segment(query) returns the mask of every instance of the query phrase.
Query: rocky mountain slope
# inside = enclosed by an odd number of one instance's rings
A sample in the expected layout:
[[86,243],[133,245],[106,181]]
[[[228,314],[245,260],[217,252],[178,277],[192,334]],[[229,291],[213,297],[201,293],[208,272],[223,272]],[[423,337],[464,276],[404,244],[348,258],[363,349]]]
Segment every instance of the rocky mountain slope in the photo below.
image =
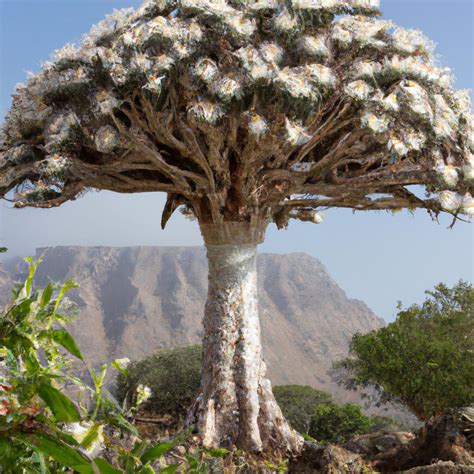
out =
[[[60,281],[70,277],[80,284],[80,288],[72,293],[71,298],[79,305],[80,315],[72,324],[71,330],[89,361],[94,365],[118,357],[140,358],[158,348],[179,346],[199,342],[201,335],[201,322],[207,287],[207,267],[204,248],[195,247],[137,247],[119,248],[97,247],[56,247],[38,249],[36,256],[44,258],[38,272],[38,284],[43,285],[50,279]],[[262,323],[264,354],[273,384],[297,383],[310,385],[329,392],[342,391],[335,384],[328,373],[332,362],[346,355],[350,338],[356,332],[366,332],[381,326],[383,322],[361,301],[349,299],[318,260],[305,254],[260,254],[258,259],[259,275],[260,312]],[[10,264],[0,270],[0,302],[4,302],[13,280],[21,278],[21,266]],[[352,397],[347,394],[339,398],[347,399]]]

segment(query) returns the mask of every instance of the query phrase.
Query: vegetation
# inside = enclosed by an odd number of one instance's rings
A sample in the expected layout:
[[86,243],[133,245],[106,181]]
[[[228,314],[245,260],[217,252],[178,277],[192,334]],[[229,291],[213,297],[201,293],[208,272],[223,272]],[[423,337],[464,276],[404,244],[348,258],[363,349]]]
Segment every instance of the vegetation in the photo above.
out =
[[364,335],[358,334],[353,337],[350,349],[351,357],[345,359],[337,364],[345,373],[343,382],[347,388],[366,387],[375,388],[380,403],[390,400],[402,402],[422,421],[447,409],[468,405],[474,401],[474,288],[469,284],[461,281],[451,288],[443,284],[437,285],[434,290],[426,292],[428,296],[422,305],[413,305],[399,312],[395,321],[387,326]]
[[334,443],[343,443],[349,440],[353,436],[369,432],[371,427],[371,420],[369,416],[364,415],[361,409],[358,405],[348,403],[342,406],[339,406],[333,403],[327,403],[316,406],[312,415],[310,426],[309,435],[319,441]]
[[313,412],[316,406],[325,403],[331,402],[332,398],[330,394],[313,388],[309,386],[293,385],[285,385],[281,386],[275,386],[273,390],[276,399],[283,413],[293,427],[301,433],[308,433],[310,426]]
[[128,366],[126,373],[120,373],[117,382],[117,393],[119,400],[133,403],[136,396],[136,389],[140,384],[151,387],[152,396],[143,404],[143,408],[159,415],[170,415],[178,419],[183,419],[199,391],[201,374],[201,360],[202,346],[197,345],[172,349],[163,349],[139,361],[133,362]]

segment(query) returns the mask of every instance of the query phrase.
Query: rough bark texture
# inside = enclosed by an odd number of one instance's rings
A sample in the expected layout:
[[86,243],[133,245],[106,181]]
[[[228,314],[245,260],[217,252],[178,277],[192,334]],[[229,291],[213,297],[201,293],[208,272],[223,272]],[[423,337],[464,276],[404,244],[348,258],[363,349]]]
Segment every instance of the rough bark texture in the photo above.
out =
[[202,388],[198,414],[198,426],[205,447],[232,446],[255,452],[297,452],[302,443],[300,436],[290,428],[274,398],[270,382],[266,377],[266,366],[262,358],[260,327],[257,305],[256,243],[229,244],[232,239],[242,243],[242,233],[236,227],[234,237],[228,232],[229,239],[218,245],[206,244],[209,263],[209,280],[208,297],[205,309],[204,324]]

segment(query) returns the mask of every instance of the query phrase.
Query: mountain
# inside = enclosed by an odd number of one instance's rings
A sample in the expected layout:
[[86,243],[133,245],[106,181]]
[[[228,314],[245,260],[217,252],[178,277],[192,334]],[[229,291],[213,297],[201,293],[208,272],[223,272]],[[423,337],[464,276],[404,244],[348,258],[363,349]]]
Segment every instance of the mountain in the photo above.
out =
[[[81,314],[71,325],[71,330],[90,363],[96,365],[117,357],[141,358],[157,349],[184,345],[199,342],[202,334],[201,323],[207,287],[207,266],[204,249],[199,247],[56,247],[38,249],[36,257],[42,257],[43,261],[38,270],[37,284],[43,286],[51,279],[58,282],[72,277],[81,287],[70,294],[71,299],[77,303]],[[367,332],[385,324],[363,302],[348,298],[317,259],[302,253],[283,255],[261,253],[258,257],[260,312],[262,325],[264,356],[267,362],[270,378],[274,384],[305,384],[334,393],[338,391],[342,399],[352,399],[352,394],[343,394],[328,374],[332,362],[346,355],[351,336],[357,332]],[[0,302],[5,302],[9,287],[13,281],[24,277],[24,266],[9,264],[0,269]]]

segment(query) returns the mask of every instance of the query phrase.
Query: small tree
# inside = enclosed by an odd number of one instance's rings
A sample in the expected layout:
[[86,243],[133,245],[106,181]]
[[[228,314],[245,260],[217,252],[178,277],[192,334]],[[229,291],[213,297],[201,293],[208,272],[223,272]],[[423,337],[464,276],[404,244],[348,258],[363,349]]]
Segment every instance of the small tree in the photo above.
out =
[[127,400],[131,402],[136,393],[136,389],[140,384],[150,387],[152,395],[142,407],[161,415],[170,415],[179,420],[185,417],[190,406],[199,392],[201,359],[202,347],[197,345],[172,349],[163,349],[139,361],[133,362],[127,367],[127,373],[121,373],[118,378],[117,393],[120,400]]
[[340,406],[333,403],[318,405],[312,413],[311,422],[309,432],[310,436],[320,441],[335,443],[343,443],[347,441],[352,437],[357,435],[367,433],[371,427],[371,418],[365,415],[359,406],[351,403]]
[[275,386],[273,390],[276,399],[283,413],[294,429],[301,433],[308,433],[313,412],[316,406],[323,403],[330,403],[332,399],[331,395],[325,392],[313,388],[309,386],[293,385],[285,385],[281,386]]
[[[433,65],[433,44],[418,31],[407,31],[379,19],[378,0],[148,0],[137,10],[118,10],[90,31],[79,47],[67,45],[17,92],[5,123],[0,151],[0,195],[7,198],[13,189],[15,206],[53,207],[77,198],[91,188],[125,193],[160,191],[169,195],[162,216],[163,227],[177,207],[198,220],[207,249],[209,264],[209,288],[204,320],[202,383],[197,418],[204,446],[234,445],[253,451],[298,451],[303,440],[291,430],[274,399],[263,360],[257,307],[256,250],[271,222],[284,229],[292,219],[321,223],[320,209],[388,210],[426,208],[433,216],[443,210],[458,218],[460,214],[474,215],[473,185],[474,171],[471,107],[468,92],[452,90],[450,72]],[[410,185],[423,185],[425,194],[414,191]]]
[[426,292],[429,296],[421,306],[415,305],[399,312],[394,323],[365,335],[357,334],[352,339],[350,350],[352,356],[336,364],[346,371],[344,384],[349,388],[364,387],[375,388],[381,402],[389,400],[397,400],[403,403],[422,421],[433,415],[437,415],[447,408],[458,407],[472,403],[474,399],[474,288],[463,281],[451,288],[439,283],[433,291]]

